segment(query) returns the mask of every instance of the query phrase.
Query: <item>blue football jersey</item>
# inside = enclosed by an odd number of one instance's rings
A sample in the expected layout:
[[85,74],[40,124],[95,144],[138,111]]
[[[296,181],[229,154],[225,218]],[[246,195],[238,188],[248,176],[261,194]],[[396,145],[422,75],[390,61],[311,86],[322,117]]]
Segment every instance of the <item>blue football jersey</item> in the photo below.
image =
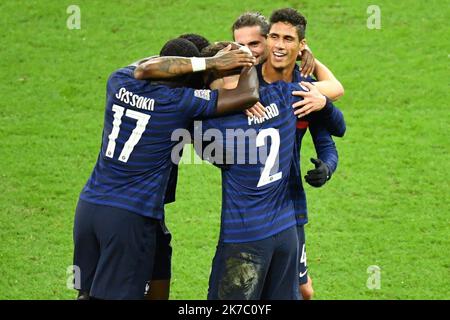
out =
[[[242,113],[229,116],[206,120],[201,123],[202,127],[203,139],[209,141],[214,140],[215,146],[222,145],[223,149],[223,156],[219,156],[220,152],[207,147],[203,151],[203,158],[217,162],[225,159],[226,166],[222,171],[222,208],[220,240],[227,243],[249,242],[266,238],[278,233],[296,224],[294,203],[289,196],[289,177],[294,152],[296,125],[296,118],[293,112],[292,104],[298,99],[290,93],[295,90],[303,90],[296,84],[279,81],[265,88],[260,88],[260,101],[266,108],[266,116],[261,119],[254,117],[248,117]],[[209,157],[208,148],[214,157]]]
[[143,216],[161,219],[164,212],[164,197],[172,166],[172,149],[179,142],[172,139],[172,132],[177,129],[187,128],[193,118],[213,116],[216,110],[218,91],[210,90],[196,90],[188,88],[171,88],[161,85],[155,85],[143,80],[136,80],[133,75],[134,67],[127,67],[114,72],[110,77],[107,84],[107,92],[102,143],[97,162],[91,175],[80,195],[81,199],[92,203],[122,208]]
[[[314,143],[318,158],[325,162],[333,173],[336,169],[338,161],[338,156],[335,144],[332,138],[332,133],[340,136],[344,134],[345,130],[345,123],[343,117],[342,112],[329,101],[327,101],[327,104],[321,111],[312,113],[302,118],[297,120],[295,141],[293,157],[289,181],[289,193],[294,205],[298,225],[302,225],[308,222],[306,194],[303,187],[300,160],[301,143],[307,129],[309,128]],[[302,81],[309,82],[315,81],[312,77],[303,78],[298,66],[296,64],[293,74],[293,83],[298,83]],[[262,67],[260,64],[257,68],[260,87],[265,87],[270,86],[264,79],[262,75]]]

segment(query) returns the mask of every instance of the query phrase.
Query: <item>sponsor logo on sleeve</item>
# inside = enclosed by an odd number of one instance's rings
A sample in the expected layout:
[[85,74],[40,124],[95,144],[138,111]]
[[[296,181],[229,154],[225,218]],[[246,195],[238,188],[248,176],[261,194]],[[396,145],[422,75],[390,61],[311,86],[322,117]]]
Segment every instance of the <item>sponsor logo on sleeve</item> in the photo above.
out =
[[194,96],[198,98],[200,98],[209,101],[210,99],[210,90],[195,90],[194,92]]

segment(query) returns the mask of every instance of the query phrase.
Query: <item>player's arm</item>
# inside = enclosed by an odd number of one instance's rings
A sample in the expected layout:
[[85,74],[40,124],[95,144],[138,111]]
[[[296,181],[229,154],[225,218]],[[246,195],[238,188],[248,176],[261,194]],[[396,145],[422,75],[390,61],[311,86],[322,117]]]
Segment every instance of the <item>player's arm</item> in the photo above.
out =
[[302,77],[312,79],[311,76],[313,74],[318,81],[314,82],[314,83],[318,88],[321,93],[333,101],[335,101],[339,98],[344,95],[344,88],[331,71],[326,66],[313,56],[311,49],[306,45],[304,50],[299,53],[298,59],[302,59],[300,68]]
[[345,134],[346,126],[343,114],[328,98],[321,94],[316,86],[307,82],[301,82],[301,84],[305,89],[305,91],[292,91],[293,96],[299,96],[303,97],[303,100],[294,103],[293,107],[297,109],[293,113],[299,118],[303,117],[315,111],[312,115],[317,116],[327,129],[330,134],[336,136],[341,137]]
[[346,131],[346,125],[345,120],[343,114],[340,109],[335,106],[329,99],[327,99],[325,107],[320,110],[313,115],[318,118],[318,121],[320,121],[326,129],[328,131],[327,134],[339,137],[343,137]]
[[220,116],[245,110],[255,105],[259,100],[259,82],[256,70],[254,67],[246,67],[242,69],[237,87],[234,89],[218,89],[218,95],[217,106],[215,114],[216,116]]
[[[342,85],[336,78],[330,70],[323,64],[319,60],[315,59],[316,63],[316,66],[314,74],[318,81],[310,81],[313,79],[309,77],[308,81],[313,83],[320,93],[332,101],[338,100],[344,93],[344,89]],[[315,102],[312,98],[312,95],[308,94],[308,92],[300,93],[301,92],[296,92],[293,94],[297,96],[301,96],[304,98],[303,102],[301,101],[295,104],[295,108],[299,108],[300,112],[308,114],[308,113],[321,110],[324,107],[319,104],[311,104]]]
[[139,80],[148,79],[163,79],[172,78],[193,72],[209,70],[225,71],[245,67],[250,67],[254,64],[255,60],[251,55],[241,50],[236,49],[234,50],[218,52],[214,57],[202,58],[168,57],[158,57],[144,62],[138,65],[135,70],[134,73],[135,78]]
[[310,122],[309,128],[317,154],[317,159],[311,159],[311,162],[315,165],[314,169],[308,171],[306,176],[304,177],[306,182],[314,187],[321,187],[329,180],[337,168],[338,160],[338,153],[334,142],[330,134],[325,126],[323,126],[317,118],[312,118]]
[[314,60],[316,61],[314,74],[318,81],[313,82],[313,78],[308,78],[307,81],[313,83],[318,90],[317,92],[310,90],[306,92],[297,91],[293,92],[293,95],[303,97],[303,100],[295,103],[293,108],[296,108],[296,114],[300,116],[304,116],[312,112],[316,112],[322,110],[325,106],[325,99],[332,101],[335,101],[344,94],[344,89],[342,85],[333,74],[326,66],[316,59]]
[[139,65],[152,59],[158,58],[160,56],[156,55],[151,56],[146,58],[141,59],[130,64],[129,66],[133,66],[137,67]]
[[314,83],[321,93],[333,101],[337,100],[344,95],[344,88],[331,71],[322,63],[317,59],[315,59],[315,63],[314,76],[318,81]]
[[241,70],[239,79],[236,88],[232,89],[226,89],[222,88],[213,90],[197,90],[190,88],[179,88],[173,89],[173,94],[177,102],[177,111],[181,112],[180,116],[190,119],[200,119],[211,118],[231,113],[240,112],[254,105],[259,99],[259,83],[257,73],[255,67],[247,68]]

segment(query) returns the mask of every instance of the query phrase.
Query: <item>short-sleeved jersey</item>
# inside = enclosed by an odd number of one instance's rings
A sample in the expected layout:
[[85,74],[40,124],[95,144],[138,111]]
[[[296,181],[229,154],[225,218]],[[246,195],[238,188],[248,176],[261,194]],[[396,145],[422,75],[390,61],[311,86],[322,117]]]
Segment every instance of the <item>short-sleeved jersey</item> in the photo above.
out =
[[[222,168],[222,209],[220,241],[228,243],[250,242],[266,238],[278,233],[296,224],[294,205],[289,196],[288,188],[295,141],[296,121],[292,105],[297,98],[290,93],[294,90],[302,90],[300,86],[279,81],[265,88],[260,88],[260,101],[266,108],[266,116],[261,119],[254,117],[247,117],[244,113],[202,121],[203,140],[215,140],[216,145],[223,145],[224,157],[216,155],[216,159],[226,158],[226,168]],[[205,148],[203,157],[208,159],[208,155]],[[215,139],[219,132],[223,139]]]
[[177,129],[186,128],[191,122],[193,118],[212,116],[216,110],[217,98],[217,91],[205,90],[197,90],[186,88],[172,88],[162,85],[155,85],[143,80],[136,80],[133,75],[134,67],[127,67],[114,72],[108,80],[103,134],[101,148],[95,167],[87,183],[81,193],[79,198],[92,203],[122,208],[143,216],[161,219],[164,212],[164,197],[172,166],[171,156],[173,147],[179,142],[172,139],[172,132]]

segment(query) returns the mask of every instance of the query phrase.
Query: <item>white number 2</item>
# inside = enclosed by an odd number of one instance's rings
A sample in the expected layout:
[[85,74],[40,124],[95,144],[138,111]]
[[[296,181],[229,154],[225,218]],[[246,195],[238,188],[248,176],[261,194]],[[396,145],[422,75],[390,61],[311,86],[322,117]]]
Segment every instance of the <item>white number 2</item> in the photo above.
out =
[[[136,125],[129,138],[126,142],[122,151],[119,156],[119,160],[126,163],[128,160],[132,151],[141,138],[143,133],[145,130],[151,116],[143,113],[128,109],[127,108],[125,115],[130,118],[137,119]],[[112,110],[114,113],[113,128],[110,135],[108,136],[109,140],[106,152],[106,157],[113,158],[116,145],[116,140],[118,137],[120,130],[121,120],[123,116],[125,108],[115,104],[112,106]]]
[[267,136],[271,136],[271,145],[269,155],[266,161],[265,166],[261,174],[257,187],[261,187],[278,180],[282,178],[282,172],[278,172],[272,175],[270,173],[275,163],[277,156],[279,152],[280,142],[280,138],[278,130],[272,128],[268,128],[270,129],[265,129],[260,131],[256,139],[256,146],[260,147],[265,145],[265,139]]

